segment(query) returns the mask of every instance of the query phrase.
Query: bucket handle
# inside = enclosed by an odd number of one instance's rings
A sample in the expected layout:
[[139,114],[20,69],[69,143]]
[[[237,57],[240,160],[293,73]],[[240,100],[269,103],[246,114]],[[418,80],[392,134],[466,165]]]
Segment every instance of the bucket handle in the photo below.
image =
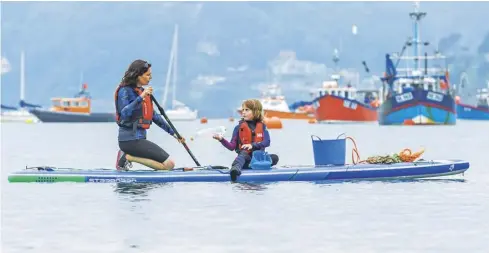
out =
[[314,138],[315,136],[318,140],[322,141],[321,138],[315,135],[311,135],[311,138],[314,142]]
[[[313,141],[315,136],[318,140],[322,141],[323,140],[319,137],[315,135],[311,135],[311,138]],[[338,140],[342,135],[345,136],[346,139],[346,135],[347,134],[343,133],[341,134],[338,136],[337,137]]]

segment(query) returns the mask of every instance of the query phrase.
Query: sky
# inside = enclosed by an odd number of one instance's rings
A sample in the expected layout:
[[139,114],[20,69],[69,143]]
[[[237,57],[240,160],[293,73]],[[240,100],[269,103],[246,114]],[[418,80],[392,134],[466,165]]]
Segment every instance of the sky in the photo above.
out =
[[[152,83],[161,98],[164,86],[174,26],[179,23],[179,45],[177,99],[192,107],[207,111],[231,111],[244,98],[260,95],[250,87],[262,82],[267,82],[266,65],[283,50],[294,50],[299,59],[332,67],[331,56],[335,48],[340,48],[341,63],[344,68],[357,68],[362,75],[366,75],[360,62],[366,59],[371,70],[380,74],[384,65],[384,56],[387,51],[399,51],[403,43],[413,30],[407,13],[413,10],[413,2],[346,2],[248,3],[190,2],[184,3],[166,2],[1,2],[1,55],[2,59],[1,94],[2,104],[16,104],[19,98],[20,68],[20,52],[25,51],[26,97],[29,102],[49,106],[51,96],[72,96],[81,86],[81,82],[87,82],[94,99],[94,110],[104,111],[113,110],[113,91],[131,61],[140,58],[150,60],[154,66]],[[489,12],[489,2],[430,2],[421,4],[421,10],[428,12],[421,29],[424,39],[435,41],[454,33],[462,34],[460,42],[473,53],[489,30],[483,21]],[[196,83],[199,76],[223,76],[226,80],[215,84]],[[306,96],[293,91],[291,86],[284,86],[283,91],[291,103]],[[245,72],[229,71],[247,66]],[[357,34],[352,34],[352,25],[357,26]]]

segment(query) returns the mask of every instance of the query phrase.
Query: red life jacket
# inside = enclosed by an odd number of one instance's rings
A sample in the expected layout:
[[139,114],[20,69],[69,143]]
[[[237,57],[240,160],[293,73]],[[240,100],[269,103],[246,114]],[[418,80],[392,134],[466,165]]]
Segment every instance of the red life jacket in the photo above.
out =
[[[153,113],[153,105],[150,95],[145,96],[142,102],[141,109],[139,110],[135,110],[132,115],[130,121],[120,120],[120,111],[118,107],[118,93],[120,89],[125,86],[119,85],[116,90],[114,96],[115,100],[116,112],[116,121],[119,126],[124,127],[133,128],[136,126],[145,129],[149,129],[152,123]],[[143,94],[142,93],[142,89],[140,87],[136,87],[131,89],[139,95]]]
[[[246,121],[242,121],[240,122],[238,135],[239,133],[239,139],[238,152],[241,151],[242,145],[247,144],[251,144],[255,142],[260,142],[264,140],[264,127],[262,122],[256,122],[256,126],[254,131],[252,130],[251,129]],[[253,152],[251,151],[253,150],[245,150],[249,153]]]

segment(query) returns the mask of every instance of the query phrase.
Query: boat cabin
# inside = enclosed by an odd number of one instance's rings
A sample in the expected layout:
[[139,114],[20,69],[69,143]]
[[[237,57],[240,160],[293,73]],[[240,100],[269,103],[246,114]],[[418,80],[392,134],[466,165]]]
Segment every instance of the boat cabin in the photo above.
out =
[[354,100],[356,97],[356,89],[351,87],[339,87],[337,82],[335,81],[323,81],[321,88],[315,90],[312,94],[314,96],[321,97],[326,95],[330,95],[349,99]]
[[270,84],[272,85],[268,85],[264,91],[262,91],[260,101],[262,104],[264,110],[273,110],[285,112],[289,112],[290,111],[284,96],[282,95],[280,86],[279,86],[275,84]]
[[[397,60],[399,65],[407,64],[406,68],[396,68],[397,74],[392,88],[394,93],[400,94],[416,90],[421,90],[430,91],[443,94],[448,95],[450,91],[448,82],[449,78],[449,72],[447,68],[443,68],[442,66],[446,65],[446,57],[438,52],[434,55],[428,56],[426,52],[424,56],[400,56],[396,54],[392,55],[390,59],[393,60]],[[411,66],[410,61],[417,61],[424,61],[424,67],[418,66]],[[387,73],[384,72],[384,77],[387,77]],[[428,63],[429,60],[432,63]]]
[[74,97],[70,98],[51,98],[52,104],[51,111],[62,112],[85,113],[91,113],[91,99],[90,95],[87,91],[87,84],[83,84],[82,88]]
[[482,108],[489,108],[489,90],[485,88],[481,88],[483,89],[477,89],[477,96],[476,94],[477,102],[477,107]]
[[90,113],[90,99],[88,98],[53,98],[51,99],[52,103],[51,111],[65,112],[86,113]]
[[314,98],[321,97],[327,95],[329,95],[356,101],[376,107],[379,105],[379,91],[366,89],[364,90],[359,90],[355,88],[347,86],[348,87],[339,87],[337,81],[325,81],[322,83],[322,87],[311,92],[311,96]]
[[448,93],[448,86],[445,81],[440,79],[436,79],[432,77],[426,77],[422,78],[400,78],[394,82],[394,91],[400,94],[418,89],[446,94]]

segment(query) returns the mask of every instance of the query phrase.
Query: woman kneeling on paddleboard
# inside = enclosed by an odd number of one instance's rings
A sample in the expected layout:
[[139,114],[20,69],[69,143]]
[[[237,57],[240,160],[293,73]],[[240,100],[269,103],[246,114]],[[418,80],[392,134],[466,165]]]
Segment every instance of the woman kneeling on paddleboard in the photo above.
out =
[[127,170],[131,162],[136,162],[157,170],[171,170],[174,166],[174,162],[169,159],[169,154],[156,144],[146,139],[146,131],[153,122],[168,133],[174,137],[180,142],[185,141],[177,138],[173,130],[164,120],[161,115],[154,113],[151,97],[153,91],[152,87],[142,88],[148,85],[151,79],[151,64],[142,60],[135,60],[129,67],[115,92],[116,121],[119,126],[118,140],[120,149],[117,156],[116,168],[119,170]]
[[[220,141],[223,146],[232,151],[232,150],[236,151],[238,155],[232,164],[231,172],[231,178],[234,182],[238,176],[241,175],[241,168],[248,168],[250,162],[252,157],[252,152],[256,150],[263,150],[270,146],[270,136],[265,124],[263,122],[264,117],[263,114],[263,108],[261,102],[256,99],[251,99],[243,102],[242,107],[242,119],[234,129],[231,141],[229,142],[220,135],[218,134],[214,135],[213,138]],[[272,166],[278,163],[279,158],[276,154],[271,154]]]

